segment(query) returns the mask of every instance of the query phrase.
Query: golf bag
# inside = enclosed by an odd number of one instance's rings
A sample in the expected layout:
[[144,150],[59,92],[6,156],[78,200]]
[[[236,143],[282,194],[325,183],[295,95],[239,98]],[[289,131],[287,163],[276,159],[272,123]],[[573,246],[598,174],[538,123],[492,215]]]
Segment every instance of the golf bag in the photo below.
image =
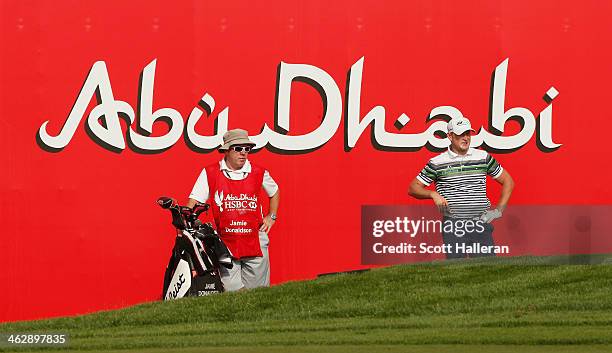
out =
[[162,208],[170,210],[172,217],[172,223],[180,232],[176,237],[171,256],[165,271],[162,296],[163,301],[180,298],[187,296],[203,296],[224,291],[219,272],[220,266],[232,267],[231,253],[210,223],[202,223],[198,218],[202,212],[207,211],[210,206],[206,204],[199,204],[192,208],[177,205],[173,199],[166,197],[160,197],[157,201]]

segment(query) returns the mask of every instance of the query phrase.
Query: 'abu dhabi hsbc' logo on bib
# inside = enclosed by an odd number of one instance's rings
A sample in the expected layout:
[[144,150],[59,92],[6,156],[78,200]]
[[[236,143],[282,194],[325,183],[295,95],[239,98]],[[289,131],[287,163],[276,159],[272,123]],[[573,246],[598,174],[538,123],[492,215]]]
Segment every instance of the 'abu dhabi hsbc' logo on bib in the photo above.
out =
[[220,211],[221,212],[223,212],[223,208],[222,205],[224,196],[223,191],[220,192],[220,194],[218,190],[216,191],[215,192],[214,199],[216,204]]
[[240,210],[255,211],[257,208],[257,195],[250,195],[243,193],[236,195],[229,193],[225,196],[223,191],[216,190],[214,196],[214,200],[221,213],[225,210]]

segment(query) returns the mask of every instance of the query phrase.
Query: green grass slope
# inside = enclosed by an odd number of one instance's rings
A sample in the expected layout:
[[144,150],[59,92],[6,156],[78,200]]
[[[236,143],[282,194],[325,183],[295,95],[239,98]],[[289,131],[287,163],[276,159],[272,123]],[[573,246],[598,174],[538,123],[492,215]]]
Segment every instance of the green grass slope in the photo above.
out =
[[[502,258],[407,265],[376,269],[363,273],[328,276],[312,281],[294,282],[269,288],[197,298],[144,304],[125,309],[69,318],[0,324],[0,333],[25,332],[65,332],[70,334],[70,344],[62,349],[96,351],[129,350],[133,352],[283,352],[287,351],[304,352],[476,352],[485,351],[508,352],[516,351],[519,344],[521,352],[587,352],[612,351],[612,262],[610,256],[598,256]],[[0,345],[0,350],[8,351],[8,347]],[[29,348],[49,350],[58,348]]]

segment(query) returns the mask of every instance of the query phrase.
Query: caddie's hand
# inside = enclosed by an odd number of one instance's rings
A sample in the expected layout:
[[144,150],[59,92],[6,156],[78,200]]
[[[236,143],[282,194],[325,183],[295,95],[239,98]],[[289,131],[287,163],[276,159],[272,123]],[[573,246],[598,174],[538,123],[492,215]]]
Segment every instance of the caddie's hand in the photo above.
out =
[[441,213],[445,212],[448,206],[448,204],[447,200],[436,192],[434,191],[431,196],[434,202],[434,203]]
[[275,222],[276,221],[272,219],[270,215],[266,215],[268,216],[264,217],[262,226],[260,227],[260,231],[264,231],[262,232],[268,233],[274,224]]
[[490,223],[494,220],[502,217],[502,212],[498,209],[492,209],[494,210],[489,210],[484,213],[480,218],[480,220],[486,223]]
[[182,230],[178,229],[179,228],[175,228],[176,230],[177,237],[182,237]]

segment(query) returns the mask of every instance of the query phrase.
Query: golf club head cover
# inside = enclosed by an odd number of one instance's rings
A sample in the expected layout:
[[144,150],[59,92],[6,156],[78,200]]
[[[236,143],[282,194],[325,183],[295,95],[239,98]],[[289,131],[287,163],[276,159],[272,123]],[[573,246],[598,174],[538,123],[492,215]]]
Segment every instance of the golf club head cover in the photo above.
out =
[[157,202],[163,209],[167,209],[174,205],[175,204],[175,200],[169,197],[161,196],[163,197],[158,198]]

